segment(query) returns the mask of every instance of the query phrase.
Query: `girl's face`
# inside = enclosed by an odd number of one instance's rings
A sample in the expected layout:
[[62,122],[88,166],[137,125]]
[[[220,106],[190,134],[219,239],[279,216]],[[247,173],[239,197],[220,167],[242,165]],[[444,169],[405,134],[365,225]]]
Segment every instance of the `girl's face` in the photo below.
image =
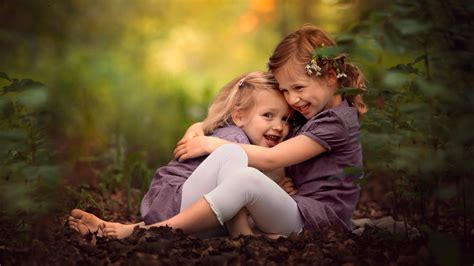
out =
[[273,147],[285,139],[289,130],[288,116],[290,115],[291,109],[280,92],[276,90],[258,90],[253,96],[255,99],[255,106],[246,111],[241,111],[240,114],[233,115],[233,119],[237,126],[241,127],[249,138],[251,143],[257,145],[267,147]]
[[291,107],[302,114],[307,119],[309,119],[322,111],[332,107],[337,106],[337,102],[339,96],[334,96],[336,79],[329,74],[321,78],[317,77],[309,76],[306,73],[293,71],[289,71],[287,67],[283,66],[283,68],[276,72],[275,77],[279,84],[280,90],[282,91],[287,102]]

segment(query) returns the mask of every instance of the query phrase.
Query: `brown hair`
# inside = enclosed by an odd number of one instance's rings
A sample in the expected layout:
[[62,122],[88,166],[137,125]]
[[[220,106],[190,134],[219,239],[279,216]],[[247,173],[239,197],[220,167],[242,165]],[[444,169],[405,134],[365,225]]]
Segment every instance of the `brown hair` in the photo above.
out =
[[225,126],[233,123],[231,115],[234,111],[241,110],[247,110],[255,105],[255,100],[253,96],[255,91],[260,89],[273,90],[278,90],[278,84],[271,72],[254,71],[240,76],[231,81],[221,89],[208,109],[208,114],[203,123],[203,127],[205,134],[210,134],[217,128]]
[[[325,32],[314,25],[306,24],[303,27],[287,36],[278,44],[268,62],[268,69],[274,73],[278,71],[288,64],[295,68],[296,73],[305,73],[306,65],[311,61],[313,54],[316,49],[321,47],[336,46],[336,42]],[[365,81],[363,73],[355,66],[345,62],[345,55],[337,56],[339,63],[339,70],[348,76],[337,79],[340,86],[357,88],[366,91]],[[361,95],[346,96],[350,103],[357,108],[359,118],[360,120],[367,111],[367,107],[363,101]],[[329,69],[334,67],[333,64],[324,64],[320,73],[327,73]]]

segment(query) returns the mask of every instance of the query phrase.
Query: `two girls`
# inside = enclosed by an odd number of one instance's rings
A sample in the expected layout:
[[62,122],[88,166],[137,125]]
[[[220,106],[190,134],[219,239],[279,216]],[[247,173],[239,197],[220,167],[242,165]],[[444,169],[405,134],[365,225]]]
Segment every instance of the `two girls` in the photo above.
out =
[[[311,25],[306,25],[284,38],[277,46],[268,63],[269,68],[273,73],[288,104],[307,120],[303,125],[292,130],[289,139],[274,146],[269,145],[265,147],[246,144],[234,144],[224,145],[228,141],[208,136],[201,136],[183,139],[175,150],[175,157],[181,161],[202,155],[212,153],[199,167],[204,167],[213,174],[198,182],[213,184],[213,189],[171,218],[145,227],[167,225],[174,228],[180,228],[189,233],[195,233],[210,229],[234,220],[241,232],[248,232],[249,224],[242,213],[248,212],[259,229],[267,233],[287,235],[293,232],[299,232],[303,228],[314,230],[330,225],[337,225],[351,229],[351,217],[356,205],[360,188],[352,182],[361,175],[347,175],[345,169],[362,169],[362,152],[359,140],[359,120],[367,110],[359,95],[347,96],[335,93],[342,87],[351,87],[365,90],[363,74],[354,66],[346,62],[344,55],[326,56],[318,52],[326,47],[334,46],[335,42],[323,30]],[[286,166],[285,174],[293,178],[298,191],[295,195],[291,196],[258,170],[270,171]],[[105,224],[104,235],[124,237],[131,232],[121,234],[116,226]],[[274,139],[269,134],[263,134],[268,139]]]

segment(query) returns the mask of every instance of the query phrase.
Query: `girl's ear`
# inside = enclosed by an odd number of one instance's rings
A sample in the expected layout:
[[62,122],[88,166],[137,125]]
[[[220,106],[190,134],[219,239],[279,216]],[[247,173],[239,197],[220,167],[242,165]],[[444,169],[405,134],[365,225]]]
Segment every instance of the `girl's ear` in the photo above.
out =
[[231,117],[235,125],[240,128],[244,126],[244,111],[241,109],[237,109],[239,110],[234,111],[231,113]]
[[333,69],[329,69],[326,75],[326,77],[327,85],[332,88],[335,88],[337,84],[337,75],[335,70]]

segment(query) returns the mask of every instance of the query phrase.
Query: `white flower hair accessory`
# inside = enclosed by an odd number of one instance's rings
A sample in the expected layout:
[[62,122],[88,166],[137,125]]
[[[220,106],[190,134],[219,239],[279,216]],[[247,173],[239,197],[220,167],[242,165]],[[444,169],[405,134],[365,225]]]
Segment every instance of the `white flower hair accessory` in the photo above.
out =
[[310,61],[305,67],[307,75],[313,75],[320,76],[324,74],[324,66],[331,64],[336,71],[336,78],[338,79],[347,77],[347,74],[343,72],[342,68],[343,68],[345,61],[345,54],[340,54],[340,50],[336,47],[324,47],[324,44],[322,44],[321,47],[316,49],[313,54]]
[[313,71],[316,75],[317,76],[321,76],[322,74],[321,70],[323,69],[317,64],[317,59],[313,57],[310,62],[310,63],[306,65],[306,71],[308,75],[312,75],[313,73]]

